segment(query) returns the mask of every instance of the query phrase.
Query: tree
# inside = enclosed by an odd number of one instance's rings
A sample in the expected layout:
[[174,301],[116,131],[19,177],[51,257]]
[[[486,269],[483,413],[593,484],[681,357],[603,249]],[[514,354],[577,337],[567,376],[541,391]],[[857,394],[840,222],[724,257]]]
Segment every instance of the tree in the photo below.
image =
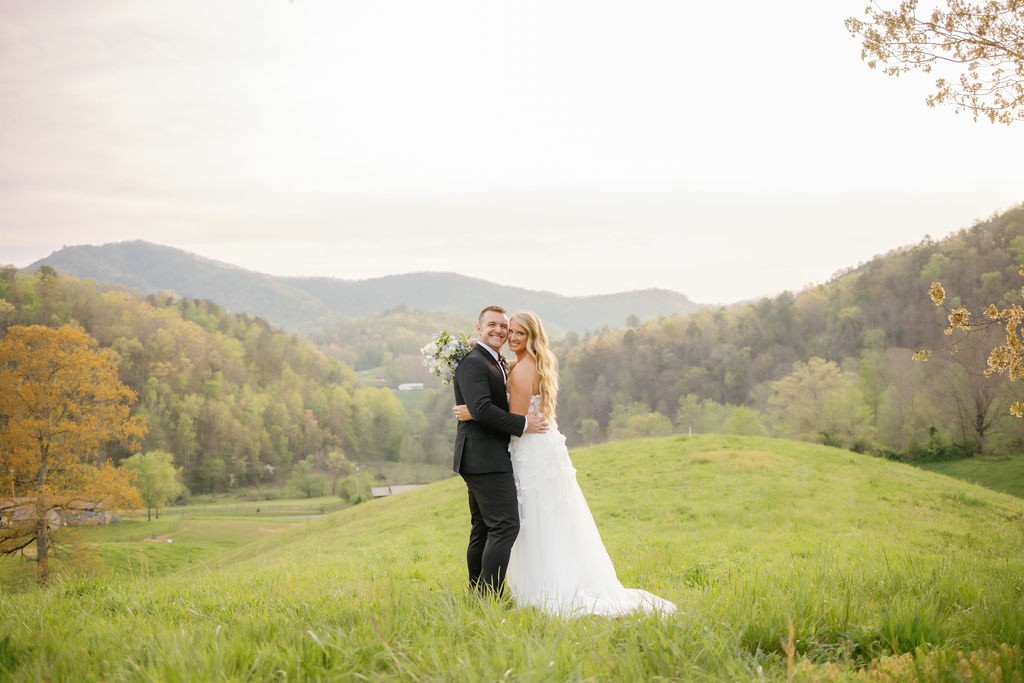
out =
[[12,491],[7,527],[0,530],[0,553],[10,554],[36,542],[38,582],[45,583],[49,576],[50,527],[58,523],[62,511],[108,507],[134,507],[142,503],[130,473],[99,461],[99,447],[113,440],[132,447],[147,432],[143,423],[128,411],[137,396],[120,381],[112,350],[97,350],[97,342],[80,328],[65,325],[57,329],[36,325],[11,327],[0,341],[0,452],[0,477],[4,477],[4,491]]
[[174,499],[185,490],[181,480],[181,468],[174,468],[173,455],[164,451],[155,450],[133,455],[122,462],[123,467],[135,473],[137,486],[147,507],[147,521],[151,521],[151,514],[154,508],[159,519],[159,508]]
[[287,487],[303,495],[308,498],[323,495],[324,485],[324,478],[315,472],[314,456],[310,456],[296,463],[286,483]]
[[870,414],[872,428],[877,430],[881,408],[884,401],[887,387],[881,372],[881,366],[882,352],[876,348],[865,351],[858,363],[859,387],[866,406]]
[[669,418],[657,412],[650,411],[644,403],[636,402],[630,404],[615,406],[609,425],[609,439],[614,440],[640,438],[654,436],[666,436],[672,434],[673,428]]
[[[946,293],[940,282],[933,282],[928,292],[933,302],[947,311],[949,324],[944,333],[951,336],[958,330],[963,331],[963,335],[956,339],[950,347],[951,353],[957,353],[967,336],[988,330],[997,325],[1001,325],[1005,334],[1005,343],[995,345],[988,353],[984,377],[989,378],[994,374],[1006,374],[1011,382],[1024,377],[1024,307],[1016,303],[1000,311],[993,303],[984,310],[984,317],[975,316],[964,305],[951,309],[945,303]],[[1024,401],[1014,401],[1008,410],[1018,418],[1024,417]],[[927,361],[931,352],[923,349],[915,354],[915,359]],[[979,413],[977,419],[987,428],[986,416]],[[1024,266],[1020,266],[1020,274],[1024,277]],[[984,435],[984,427],[979,434],[981,439]],[[1020,293],[1024,297],[1024,288]]]
[[353,470],[353,465],[339,448],[329,451],[326,457],[325,467],[331,478],[331,495],[335,495],[338,481],[343,477],[348,475]]
[[942,365],[948,365],[948,371],[938,374],[947,384],[947,391],[952,401],[947,401],[947,409],[960,427],[959,449],[966,455],[976,452],[985,453],[990,432],[1003,418],[1007,418],[1007,408],[1010,404],[1004,383],[986,375],[981,369],[985,367],[986,357],[994,344],[999,332],[996,328],[986,327],[976,331],[957,345],[957,351],[937,358]]
[[676,423],[678,431],[688,433],[713,433],[725,431],[725,426],[731,415],[730,406],[721,404],[711,399],[700,400],[696,394],[687,394],[679,397]]
[[583,418],[580,422],[578,433],[581,440],[584,445],[590,445],[598,442],[600,438],[600,425],[595,419],[589,418]]
[[915,69],[925,73],[955,71],[952,81],[940,74],[936,79],[934,92],[926,98],[927,105],[952,104],[957,112],[970,111],[976,121],[980,115],[995,123],[1009,123],[1024,120],[1024,0],[989,0],[980,5],[963,0],[948,0],[947,9],[936,8],[929,14],[918,16],[918,0],[902,0],[896,10],[885,10],[873,1],[865,9],[866,19],[848,18],[845,22],[848,31],[862,39],[861,57],[872,69],[882,63],[885,74],[895,77]]
[[854,375],[842,371],[836,363],[813,356],[807,363],[795,362],[792,374],[770,384],[772,394],[767,403],[768,411],[782,428],[782,435],[809,441],[819,440],[827,445],[857,447],[865,441],[870,433],[869,418]]
[[723,426],[723,431],[728,434],[747,435],[758,436],[766,434],[767,431],[761,419],[760,413],[755,409],[745,406],[735,406],[730,416],[725,422]]

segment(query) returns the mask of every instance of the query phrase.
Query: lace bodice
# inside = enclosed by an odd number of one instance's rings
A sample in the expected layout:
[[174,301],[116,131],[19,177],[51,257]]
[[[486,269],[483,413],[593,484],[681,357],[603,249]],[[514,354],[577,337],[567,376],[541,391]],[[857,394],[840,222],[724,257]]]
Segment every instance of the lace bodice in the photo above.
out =
[[[531,398],[527,411],[527,412],[532,413],[540,414],[541,396],[540,394],[533,394]],[[511,396],[509,392],[506,392],[506,398],[511,401]]]

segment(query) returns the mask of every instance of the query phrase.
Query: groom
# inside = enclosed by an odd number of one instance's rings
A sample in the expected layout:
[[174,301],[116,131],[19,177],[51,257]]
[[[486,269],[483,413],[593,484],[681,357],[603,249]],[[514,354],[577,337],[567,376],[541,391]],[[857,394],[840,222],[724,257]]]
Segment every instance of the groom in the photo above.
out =
[[483,593],[501,594],[511,549],[519,530],[517,497],[508,447],[511,435],[546,432],[547,422],[537,414],[519,415],[510,413],[505,384],[507,377],[500,349],[508,337],[509,320],[505,310],[498,306],[489,306],[480,313],[476,330],[479,341],[457,367],[454,384],[456,404],[465,404],[473,420],[459,421],[456,438],[453,469],[462,476],[468,488],[471,517],[471,531],[467,553],[470,585]]

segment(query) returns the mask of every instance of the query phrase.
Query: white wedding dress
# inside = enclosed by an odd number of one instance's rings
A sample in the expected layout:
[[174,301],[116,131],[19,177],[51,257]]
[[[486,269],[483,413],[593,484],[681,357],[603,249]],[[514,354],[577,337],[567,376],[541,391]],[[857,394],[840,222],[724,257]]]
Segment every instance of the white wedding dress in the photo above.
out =
[[[519,505],[520,531],[512,549],[506,577],[508,588],[519,606],[533,606],[559,616],[575,616],[583,614],[620,615],[636,611],[671,613],[677,609],[674,604],[643,590],[626,588],[620,583],[579,485],[565,443],[565,438],[552,421],[547,432],[512,438],[509,445]],[[530,412],[538,412],[540,395],[531,398]]]

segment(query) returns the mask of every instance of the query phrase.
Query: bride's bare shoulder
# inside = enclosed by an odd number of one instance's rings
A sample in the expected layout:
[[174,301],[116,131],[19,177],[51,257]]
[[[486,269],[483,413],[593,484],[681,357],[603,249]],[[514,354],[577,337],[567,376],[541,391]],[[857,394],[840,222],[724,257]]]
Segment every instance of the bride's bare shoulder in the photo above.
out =
[[532,358],[528,356],[514,363],[511,368],[511,373],[519,372],[522,374],[528,374],[532,372],[536,373],[536,361]]
[[536,362],[531,358],[527,357],[521,361],[509,372],[508,385],[510,391],[517,389],[529,395],[533,394],[539,382],[539,376],[537,369]]

